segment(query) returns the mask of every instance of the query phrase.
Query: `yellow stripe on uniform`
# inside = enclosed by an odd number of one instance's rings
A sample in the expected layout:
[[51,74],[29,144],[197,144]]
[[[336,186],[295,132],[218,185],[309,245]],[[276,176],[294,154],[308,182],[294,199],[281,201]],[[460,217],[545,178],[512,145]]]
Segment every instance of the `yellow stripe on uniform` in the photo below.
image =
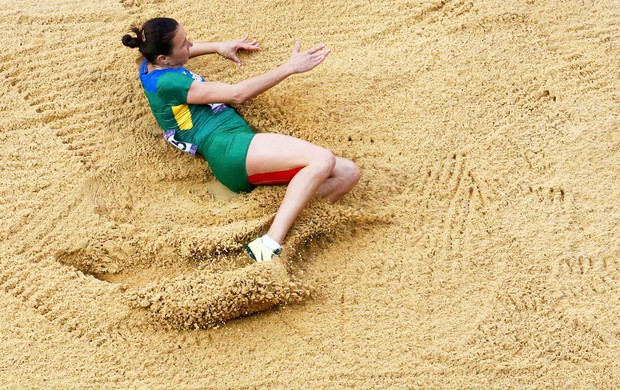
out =
[[189,130],[193,128],[193,124],[190,110],[188,104],[181,104],[183,105],[173,106],[172,109],[173,113],[180,130]]

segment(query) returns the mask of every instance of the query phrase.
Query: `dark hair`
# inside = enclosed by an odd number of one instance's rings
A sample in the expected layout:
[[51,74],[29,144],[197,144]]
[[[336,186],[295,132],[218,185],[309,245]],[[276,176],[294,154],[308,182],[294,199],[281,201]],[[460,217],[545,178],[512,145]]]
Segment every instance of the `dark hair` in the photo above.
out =
[[134,25],[130,26],[130,32],[136,33],[136,37],[127,34],[122,37],[122,43],[126,46],[132,48],[139,48],[140,53],[151,63],[155,64],[158,55],[170,55],[172,50],[172,39],[174,38],[178,25],[176,20],[169,18],[153,18],[144,23],[141,29]]

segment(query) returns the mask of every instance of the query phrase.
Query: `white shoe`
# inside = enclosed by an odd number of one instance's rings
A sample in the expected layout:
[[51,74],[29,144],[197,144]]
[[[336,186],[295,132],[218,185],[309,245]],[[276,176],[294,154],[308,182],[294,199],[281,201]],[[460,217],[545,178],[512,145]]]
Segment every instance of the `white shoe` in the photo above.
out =
[[267,247],[262,241],[262,236],[254,240],[247,245],[246,244],[245,250],[251,258],[257,262],[272,261],[273,257],[278,255],[281,253],[281,249],[273,250]]

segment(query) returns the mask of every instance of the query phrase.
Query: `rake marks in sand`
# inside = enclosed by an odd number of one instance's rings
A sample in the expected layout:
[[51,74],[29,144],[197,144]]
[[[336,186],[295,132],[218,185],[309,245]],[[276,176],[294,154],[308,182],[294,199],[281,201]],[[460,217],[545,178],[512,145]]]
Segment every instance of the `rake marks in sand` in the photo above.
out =
[[497,192],[494,188],[495,184],[489,183],[473,166],[474,162],[469,161],[467,153],[452,152],[441,162],[437,162],[434,167],[427,170],[422,192],[422,199],[421,224],[428,223],[437,228],[439,235],[433,239],[435,243],[431,244],[430,254],[445,253],[459,253],[463,246],[469,245],[471,234],[470,230],[475,226],[474,220],[484,220],[484,216],[491,205],[497,197]]
[[553,270],[553,275],[562,286],[562,291],[568,298],[578,298],[591,295],[607,294],[613,291],[618,292],[620,285],[620,263],[617,258],[608,254],[602,254],[598,256],[580,255],[570,255],[559,258],[556,263]]

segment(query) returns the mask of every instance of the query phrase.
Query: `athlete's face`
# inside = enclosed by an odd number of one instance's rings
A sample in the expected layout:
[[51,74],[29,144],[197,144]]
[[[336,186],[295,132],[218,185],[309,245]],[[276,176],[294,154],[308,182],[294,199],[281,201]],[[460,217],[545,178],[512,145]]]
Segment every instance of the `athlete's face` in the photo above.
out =
[[189,53],[190,49],[193,45],[191,41],[188,40],[187,35],[183,26],[179,24],[177,28],[176,33],[172,41],[173,46],[171,54],[168,57],[169,64],[167,66],[175,67],[176,66],[181,66],[188,62],[189,58]]

